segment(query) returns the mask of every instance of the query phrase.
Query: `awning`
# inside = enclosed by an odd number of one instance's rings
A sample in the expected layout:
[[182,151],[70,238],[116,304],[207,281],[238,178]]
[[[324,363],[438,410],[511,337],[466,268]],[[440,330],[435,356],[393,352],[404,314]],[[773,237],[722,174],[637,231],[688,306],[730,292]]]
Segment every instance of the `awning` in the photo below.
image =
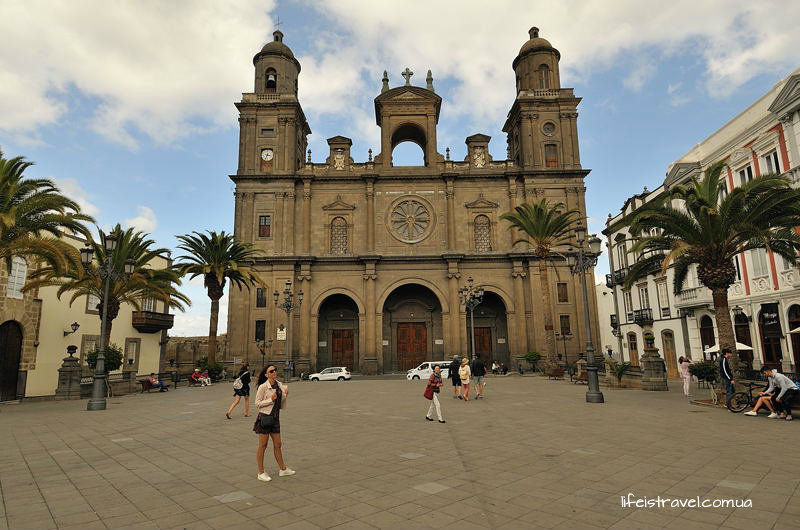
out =
[[[742,351],[753,350],[753,348],[745,344],[740,343],[736,341],[736,351]],[[719,352],[719,345],[715,345],[706,349],[704,353],[715,353]],[[800,327],[797,331],[800,332]]]

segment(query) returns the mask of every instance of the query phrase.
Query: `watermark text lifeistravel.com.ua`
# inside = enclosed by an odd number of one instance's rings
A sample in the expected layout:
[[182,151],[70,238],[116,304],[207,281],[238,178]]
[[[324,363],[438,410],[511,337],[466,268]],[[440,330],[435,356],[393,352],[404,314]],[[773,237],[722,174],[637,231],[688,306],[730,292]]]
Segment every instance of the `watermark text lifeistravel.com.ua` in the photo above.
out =
[[749,508],[752,507],[752,499],[701,499],[700,497],[679,499],[658,496],[654,498],[642,497],[644,498],[636,498],[633,493],[628,493],[627,496],[621,496],[621,505],[623,508],[628,507],[636,508],[675,507],[694,508],[745,507]]

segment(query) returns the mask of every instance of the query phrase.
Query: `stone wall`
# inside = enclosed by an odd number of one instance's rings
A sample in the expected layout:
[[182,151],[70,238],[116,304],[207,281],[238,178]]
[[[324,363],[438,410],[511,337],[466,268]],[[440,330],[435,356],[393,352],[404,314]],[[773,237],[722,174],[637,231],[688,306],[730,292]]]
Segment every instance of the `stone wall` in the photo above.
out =
[[[207,356],[208,346],[208,336],[200,336],[198,337],[170,337],[163,354],[160,363],[160,372],[166,372],[170,371],[174,368],[170,363],[171,359],[178,368],[179,373],[183,375],[191,373],[196,366],[197,359]],[[221,362],[227,358],[228,346],[228,339],[226,333],[217,337],[217,360]]]

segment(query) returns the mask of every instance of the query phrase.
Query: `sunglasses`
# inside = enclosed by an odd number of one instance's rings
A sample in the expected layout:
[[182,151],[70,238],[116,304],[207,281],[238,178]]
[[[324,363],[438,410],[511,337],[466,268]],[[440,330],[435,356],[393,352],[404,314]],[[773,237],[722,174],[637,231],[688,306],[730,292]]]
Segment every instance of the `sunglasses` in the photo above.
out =
[[274,373],[277,371],[274,369],[270,370],[268,370],[268,373]]

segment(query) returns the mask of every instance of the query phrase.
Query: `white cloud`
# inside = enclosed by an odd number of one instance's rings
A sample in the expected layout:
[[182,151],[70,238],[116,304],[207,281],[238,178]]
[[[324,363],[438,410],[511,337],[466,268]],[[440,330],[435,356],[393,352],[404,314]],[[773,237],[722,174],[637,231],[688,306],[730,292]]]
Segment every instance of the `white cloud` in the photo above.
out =
[[141,206],[137,206],[139,216],[124,220],[125,227],[128,228],[132,227],[143,232],[148,233],[154,232],[157,226],[157,217],[154,211],[148,207],[139,205]]
[[[208,336],[210,309],[210,300],[204,287],[202,277],[198,277],[190,281],[184,281],[180,289],[185,294],[191,298],[193,305],[184,313],[176,312],[174,326],[170,331],[170,336]],[[228,288],[220,301],[220,305],[218,325],[218,334],[226,333],[227,327],[228,301]]]
[[682,82],[679,82],[675,83],[669,83],[667,87],[667,92],[670,96],[671,95],[682,87],[683,83]]
[[81,209],[82,213],[95,217],[99,214],[100,210],[95,204],[90,201],[90,196],[79,184],[75,178],[59,178],[49,177],[59,189],[63,195],[78,203]]
[[627,88],[635,92],[640,91],[644,85],[652,76],[656,70],[655,66],[651,63],[641,63],[623,80],[623,85]]

